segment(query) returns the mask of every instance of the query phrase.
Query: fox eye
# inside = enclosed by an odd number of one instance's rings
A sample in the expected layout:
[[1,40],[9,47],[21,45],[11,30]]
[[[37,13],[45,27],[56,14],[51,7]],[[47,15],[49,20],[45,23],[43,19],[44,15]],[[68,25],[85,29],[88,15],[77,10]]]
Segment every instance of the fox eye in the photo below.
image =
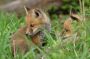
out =
[[33,23],[32,25],[31,23],[30,27],[34,27]]

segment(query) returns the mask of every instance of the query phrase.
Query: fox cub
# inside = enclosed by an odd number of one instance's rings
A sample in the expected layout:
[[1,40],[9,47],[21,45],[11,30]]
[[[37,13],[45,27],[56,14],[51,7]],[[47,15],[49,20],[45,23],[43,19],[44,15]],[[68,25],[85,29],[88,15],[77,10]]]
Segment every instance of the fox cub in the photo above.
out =
[[[29,50],[31,46],[33,46],[29,41],[32,41],[34,44],[40,47],[41,47],[44,42],[44,39],[45,35],[43,31],[44,31],[44,29],[48,31],[49,33],[50,31],[51,25],[49,17],[45,14],[45,12],[40,9],[36,8],[36,9],[27,10],[27,13],[25,21],[26,19],[26,25],[23,27],[18,29],[18,31],[13,34],[11,38],[12,52],[13,50],[14,57],[18,48],[18,51],[21,53],[25,53]],[[30,38],[28,38],[29,36]],[[29,39],[31,38],[31,40]],[[28,40],[28,43],[27,41]]]
[[63,25],[63,29],[61,35],[64,35],[62,36],[68,37],[72,35],[72,25],[71,27],[72,23],[71,25],[72,21],[71,17],[68,17],[70,18],[66,19]]
[[[82,21],[81,18],[81,16],[77,14],[73,13],[71,13],[70,17],[68,17],[65,21],[63,25],[63,30],[61,34],[62,35],[66,37],[70,37],[73,33],[73,31],[72,24],[74,20],[78,22],[79,23]],[[78,25],[79,25],[80,24],[78,24]]]

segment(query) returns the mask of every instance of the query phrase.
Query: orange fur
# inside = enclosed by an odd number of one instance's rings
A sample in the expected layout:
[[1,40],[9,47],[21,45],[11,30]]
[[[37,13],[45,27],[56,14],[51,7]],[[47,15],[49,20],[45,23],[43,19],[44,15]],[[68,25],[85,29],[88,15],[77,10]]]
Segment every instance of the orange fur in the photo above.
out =
[[72,32],[72,26],[71,28],[72,19],[69,17],[64,23],[63,30],[62,34],[67,37],[70,36],[71,36]]
[[[34,43],[35,44],[40,47],[41,47],[43,42],[42,37],[44,40],[43,36],[45,36],[40,34],[44,32],[42,32],[43,30],[41,29],[44,29],[49,30],[45,28],[51,25],[48,24],[50,24],[49,20],[45,13],[42,11],[38,9],[33,9],[31,10],[30,10],[26,16],[26,20],[25,18],[26,22],[26,25],[23,27],[17,30],[19,31],[15,32],[11,38],[12,42],[11,40],[12,45],[11,43],[12,47],[12,49],[14,56],[14,58],[17,50],[18,48],[19,50],[22,54],[27,52],[29,49],[29,48],[33,46],[31,43],[28,42],[31,41]],[[28,36],[32,38],[31,39],[31,40],[30,39],[30,38],[26,37]]]
[[26,39],[25,32],[25,28],[20,28],[16,33],[15,32],[11,38],[11,41],[12,51],[14,55],[14,58],[17,51],[18,50],[23,53],[25,53],[28,49],[28,45],[25,39]]

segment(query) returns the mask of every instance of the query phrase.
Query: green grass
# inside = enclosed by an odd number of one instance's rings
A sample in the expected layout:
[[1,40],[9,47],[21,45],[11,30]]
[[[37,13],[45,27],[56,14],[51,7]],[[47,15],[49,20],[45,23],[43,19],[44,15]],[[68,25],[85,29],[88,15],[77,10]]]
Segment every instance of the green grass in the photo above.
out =
[[[46,45],[43,49],[39,49],[41,53],[45,58],[46,59],[90,59],[90,30],[89,23],[90,25],[90,20],[87,21],[80,25],[76,24],[76,21],[75,23],[74,21],[75,24],[72,25],[74,26],[73,29],[75,32],[74,34],[77,32],[81,33],[77,36],[76,35],[72,35],[72,37],[71,38],[67,38],[65,42],[65,40],[61,40],[63,39],[58,35],[60,34],[62,30],[62,25],[63,27],[62,23],[58,23],[60,22],[58,18],[57,17],[56,15],[52,21],[52,25],[51,34],[49,33],[44,33],[46,34],[47,42],[47,47]],[[17,31],[19,27],[23,26],[25,23],[25,21],[24,17],[22,17],[19,19],[17,18],[15,14],[11,14],[0,12],[0,59],[13,59],[11,49],[11,41],[10,43],[11,34]],[[29,52],[22,56],[17,56],[16,59],[38,59],[36,53],[35,55],[34,51],[30,50]],[[74,40],[78,39],[77,40],[77,41]],[[87,31],[87,35],[86,33]],[[35,48],[37,48],[36,46]]]

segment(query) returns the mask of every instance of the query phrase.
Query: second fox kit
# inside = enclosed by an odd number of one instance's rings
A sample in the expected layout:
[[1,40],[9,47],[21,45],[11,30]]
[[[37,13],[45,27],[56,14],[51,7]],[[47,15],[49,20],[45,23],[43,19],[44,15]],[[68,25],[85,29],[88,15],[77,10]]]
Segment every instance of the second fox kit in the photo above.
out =
[[12,47],[12,50],[14,54],[14,57],[17,49],[18,47],[18,50],[22,53],[26,53],[27,50],[28,52],[29,46],[31,46],[33,45],[29,43],[30,39],[28,39],[28,43],[26,39],[28,35],[29,36],[31,37],[31,41],[35,44],[40,47],[41,46],[43,46],[41,45],[45,42],[43,42],[44,38],[44,32],[43,31],[44,29],[48,31],[49,33],[51,26],[49,17],[45,14],[46,13],[39,9],[33,9],[29,11],[26,12],[28,12],[26,16],[26,26],[25,26],[21,28],[15,33],[13,35],[11,38],[12,45],[11,43]]
[[66,19],[63,25],[63,29],[61,35],[65,35],[63,36],[68,37],[72,35],[72,25],[71,27],[72,23],[71,25],[72,21],[71,17],[67,18],[69,19]]
[[68,37],[72,35],[73,31],[72,24],[73,21],[75,20],[80,23],[81,21],[81,17],[77,14],[71,13],[70,17],[66,19],[63,25],[63,29],[62,34],[64,34],[64,36]]

